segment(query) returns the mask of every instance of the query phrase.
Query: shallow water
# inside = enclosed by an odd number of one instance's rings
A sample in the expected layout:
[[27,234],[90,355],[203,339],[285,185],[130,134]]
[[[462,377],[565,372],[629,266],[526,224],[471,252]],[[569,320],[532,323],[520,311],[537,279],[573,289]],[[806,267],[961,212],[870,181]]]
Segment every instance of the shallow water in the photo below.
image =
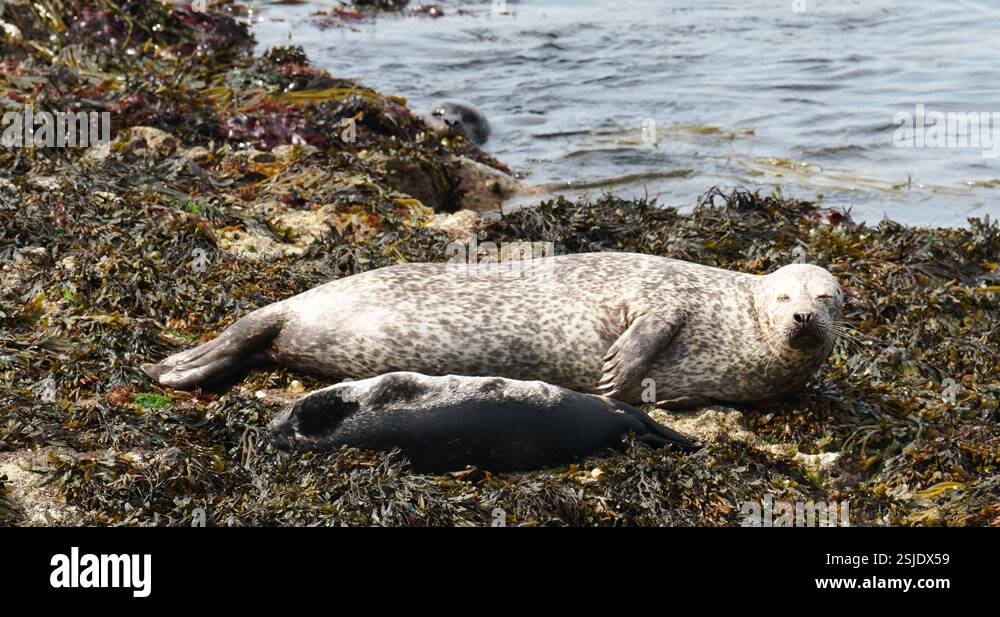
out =
[[983,148],[902,148],[894,145],[894,115],[924,105],[929,112],[1000,112],[1000,66],[997,62],[1000,2],[954,1],[899,2],[792,0],[696,1],[628,0],[617,2],[543,0],[507,3],[505,15],[488,2],[440,2],[446,15],[439,18],[385,14],[363,22],[309,15],[332,7],[330,2],[293,5],[256,3],[255,32],[261,51],[275,45],[302,44],[313,62],[339,76],[356,78],[384,93],[406,97],[414,110],[424,111],[441,98],[458,98],[472,102],[488,115],[494,130],[486,149],[547,194],[649,196],[669,205],[689,206],[711,185],[781,186],[786,196],[822,197],[827,205],[851,208],[855,218],[875,222],[884,216],[915,225],[963,225],[968,216],[1000,215],[1000,159],[984,157]]

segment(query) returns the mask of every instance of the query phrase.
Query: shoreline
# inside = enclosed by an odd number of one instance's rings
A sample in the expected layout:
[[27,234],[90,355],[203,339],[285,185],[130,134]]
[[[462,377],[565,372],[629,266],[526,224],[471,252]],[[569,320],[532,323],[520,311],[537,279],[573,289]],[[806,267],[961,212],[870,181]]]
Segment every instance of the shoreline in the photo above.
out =
[[[134,14],[85,1],[77,14],[42,19],[31,6],[7,5],[1,42],[4,72],[0,100],[45,110],[111,112],[112,144],[84,149],[0,148],[0,375],[0,480],[0,525],[191,525],[194,508],[204,508],[210,525],[490,525],[494,508],[503,509],[509,525],[740,525],[746,503],[760,503],[767,494],[786,502],[846,502],[855,525],[1000,525],[1000,410],[1000,264],[1000,225],[973,218],[965,228],[914,228],[887,221],[869,227],[812,203],[746,190],[709,190],[692,212],[608,196],[577,204],[558,197],[488,220],[458,209],[468,201],[461,160],[506,174],[506,167],[467,142],[431,136],[404,102],[315,69],[296,47],[249,57],[252,39],[230,16],[142,3]],[[799,259],[829,268],[849,292],[848,312],[858,340],[843,340],[807,390],[791,401],[657,416],[710,442],[696,457],[636,446],[621,454],[558,469],[499,475],[472,469],[438,477],[414,474],[394,455],[347,450],[321,455],[281,456],[266,445],[266,423],[296,396],[327,384],[284,370],[255,372],[224,394],[173,392],[153,385],[138,366],[213,336],[245,313],[333,278],[403,261],[446,261],[447,245],[472,233],[482,242],[551,242],[556,253],[614,250],[650,253],[758,274]],[[481,199],[504,193],[487,179],[472,192]]]

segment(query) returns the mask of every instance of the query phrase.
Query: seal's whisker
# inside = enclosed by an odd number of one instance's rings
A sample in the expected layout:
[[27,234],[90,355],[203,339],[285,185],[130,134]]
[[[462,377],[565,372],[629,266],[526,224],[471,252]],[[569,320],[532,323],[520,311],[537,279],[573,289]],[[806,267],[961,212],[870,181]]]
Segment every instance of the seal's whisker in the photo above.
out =
[[851,330],[838,326],[830,326],[829,331],[836,334],[839,337],[847,339],[860,345],[863,344],[862,333],[855,330]]

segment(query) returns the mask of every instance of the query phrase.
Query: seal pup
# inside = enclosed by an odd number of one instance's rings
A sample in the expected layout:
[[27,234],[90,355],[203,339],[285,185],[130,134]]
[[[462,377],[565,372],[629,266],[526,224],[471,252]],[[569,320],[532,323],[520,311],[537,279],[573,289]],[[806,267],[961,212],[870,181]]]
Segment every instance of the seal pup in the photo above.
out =
[[472,465],[493,471],[521,471],[572,462],[606,450],[622,450],[624,437],[632,432],[639,441],[656,448],[671,445],[687,452],[699,447],[684,436],[655,422],[639,409],[603,396],[582,394],[538,381],[520,381],[496,377],[430,376],[409,372],[395,372],[360,381],[340,383],[306,395],[268,424],[271,443],[281,450],[333,450],[343,445],[372,450],[400,449],[418,472],[446,472]]
[[215,385],[261,360],[330,379],[365,378],[402,369],[435,375],[456,374],[540,380],[577,391],[603,394],[628,403],[657,402],[675,409],[721,402],[739,403],[775,398],[801,386],[828,356],[833,347],[843,294],[835,278],[821,266],[792,264],[767,275],[745,274],[652,255],[610,252],[565,255],[523,262],[513,277],[454,264],[406,263],[341,278],[248,314],[211,342],[171,356],[158,365],[143,365],[143,370],[164,386],[185,389]]
[[423,119],[433,131],[443,134],[452,134],[461,135],[477,145],[485,144],[489,139],[491,132],[491,127],[485,115],[469,103],[458,101],[444,101],[433,106],[431,110]]

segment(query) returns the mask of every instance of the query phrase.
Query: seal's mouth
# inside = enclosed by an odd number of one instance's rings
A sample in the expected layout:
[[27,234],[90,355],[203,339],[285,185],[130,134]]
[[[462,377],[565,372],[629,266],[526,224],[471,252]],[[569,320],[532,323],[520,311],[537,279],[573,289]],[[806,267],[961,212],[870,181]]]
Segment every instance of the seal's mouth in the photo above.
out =
[[802,349],[818,347],[824,342],[825,338],[824,331],[814,323],[798,324],[791,330],[789,341],[790,346],[797,349]]
[[431,130],[436,133],[443,135],[460,135],[465,136],[465,132],[461,123],[455,120],[451,117],[440,114],[427,114],[422,118]]

